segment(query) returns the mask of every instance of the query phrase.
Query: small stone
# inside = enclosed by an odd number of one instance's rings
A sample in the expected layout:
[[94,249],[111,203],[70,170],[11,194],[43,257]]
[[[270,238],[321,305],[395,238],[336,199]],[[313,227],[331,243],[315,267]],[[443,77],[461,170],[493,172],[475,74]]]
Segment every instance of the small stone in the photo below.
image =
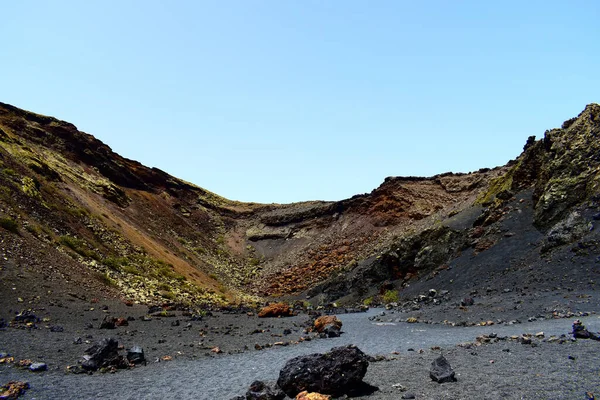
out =
[[46,371],[47,369],[47,365],[48,364],[39,362],[37,363],[33,363],[29,366],[29,370],[33,372],[39,372]]
[[285,393],[275,384],[268,384],[261,381],[254,381],[251,385],[249,389],[246,394],[246,400],[283,400],[285,397]]
[[414,394],[410,392],[406,393],[400,398],[403,399],[416,399],[416,398],[415,394]]
[[24,393],[29,387],[29,383],[25,382],[17,381],[11,381],[0,387],[0,399],[16,399]]
[[519,340],[521,344],[528,345],[532,344],[532,341],[530,337],[522,336]]
[[105,317],[100,326],[99,329],[116,329],[116,319],[112,318],[109,318]]
[[461,300],[461,306],[465,307],[474,305],[474,299],[469,297],[468,297]]
[[403,385],[398,383],[399,384],[393,384],[392,387],[399,390],[399,391],[404,392],[408,389]]
[[295,399],[298,400],[330,400],[331,396],[313,392],[304,391],[299,393],[298,394]]
[[136,345],[127,351],[127,359],[130,363],[135,364],[146,364],[145,354],[144,353],[143,349],[139,346]]
[[456,381],[455,373],[452,369],[450,364],[444,356],[440,356],[432,362],[430,370],[430,378],[435,381],[439,383],[453,382]]

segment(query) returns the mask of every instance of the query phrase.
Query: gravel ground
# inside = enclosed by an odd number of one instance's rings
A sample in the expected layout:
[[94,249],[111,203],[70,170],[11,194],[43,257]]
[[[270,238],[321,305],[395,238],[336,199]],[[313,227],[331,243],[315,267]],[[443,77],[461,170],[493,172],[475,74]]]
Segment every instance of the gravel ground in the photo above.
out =
[[[282,341],[278,332],[286,327],[303,324],[307,316],[275,319],[260,319],[243,315],[221,315],[194,322],[192,328],[173,327],[161,322],[175,317],[145,322],[139,321],[110,332],[95,328],[88,330],[97,339],[113,334],[127,347],[134,342],[167,337],[167,342],[147,348],[150,364],[114,374],[75,375],[64,372],[66,365],[76,363],[87,346],[72,344],[72,331],[54,332],[44,328],[29,332],[12,328],[0,332],[2,350],[12,353],[19,359],[30,357],[49,363],[49,371],[35,374],[9,365],[0,365],[0,384],[15,379],[29,381],[32,387],[22,399],[94,399],[99,398],[150,399],[167,397],[203,399],[229,399],[236,395],[243,394],[253,380],[276,381],[278,372],[287,360],[298,355],[326,351],[332,347],[353,343],[370,355],[384,355],[387,360],[371,363],[364,381],[381,388],[370,399],[398,399],[411,392],[419,399],[584,399],[586,391],[600,393],[600,364],[597,357],[600,342],[581,340],[574,342],[565,339],[562,344],[546,341],[552,335],[567,334],[570,329],[571,319],[544,320],[516,325],[499,325],[488,327],[452,327],[440,325],[379,322],[374,319],[382,310],[372,310],[367,313],[341,315],[346,333],[336,339],[322,339],[286,346],[277,345],[260,351],[254,350],[254,343],[261,340]],[[431,381],[428,373],[431,362],[440,354],[444,354],[456,371],[458,382],[439,384]],[[200,330],[205,330],[208,323],[211,344],[229,346],[231,353],[216,354],[208,350],[179,346],[190,334],[200,340]],[[495,333],[499,336],[534,334],[543,330],[546,338],[534,338],[531,346],[508,339],[493,343],[461,347],[465,342],[474,343],[477,336]],[[595,315],[583,319],[589,330],[600,331],[600,319]],[[125,333],[136,327],[134,323],[149,327],[132,337]],[[174,355],[171,362],[153,362],[167,353]],[[257,328],[272,330],[258,334],[250,333]],[[236,347],[248,345],[249,350],[238,353]],[[241,334],[223,333],[225,327]],[[143,311],[128,307],[122,310]],[[120,306],[112,305],[115,311]]]

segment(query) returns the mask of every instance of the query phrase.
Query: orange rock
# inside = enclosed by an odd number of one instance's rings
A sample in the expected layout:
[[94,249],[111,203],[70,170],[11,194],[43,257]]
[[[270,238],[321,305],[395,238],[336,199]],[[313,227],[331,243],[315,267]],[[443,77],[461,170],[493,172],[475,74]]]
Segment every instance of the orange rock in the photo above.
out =
[[296,397],[296,400],[330,400],[332,396],[320,394],[315,392],[310,393],[306,391],[304,391],[299,393]]
[[292,316],[293,312],[288,304],[282,303],[275,303],[267,306],[260,310],[257,316],[261,318],[272,317],[281,317]]
[[117,318],[115,322],[115,325],[118,326],[128,326],[129,324],[127,320],[128,319],[122,318]]
[[327,315],[319,317],[314,321],[314,330],[315,330],[320,333],[328,326],[332,325],[336,326],[339,328],[343,327],[342,326],[342,321],[341,321],[336,317],[338,316]]
[[23,359],[18,362],[18,366],[21,367],[29,367],[33,362],[32,360],[28,359]]
[[11,381],[6,384],[0,387],[0,399],[16,399],[25,392],[29,388],[29,384],[26,382],[15,381]]

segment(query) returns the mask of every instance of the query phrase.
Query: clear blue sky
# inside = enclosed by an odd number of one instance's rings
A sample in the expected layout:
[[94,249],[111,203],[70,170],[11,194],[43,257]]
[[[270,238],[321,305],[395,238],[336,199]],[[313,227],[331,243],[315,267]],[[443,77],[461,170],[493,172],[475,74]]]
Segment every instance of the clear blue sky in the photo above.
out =
[[412,175],[427,176],[448,171],[463,172],[501,165],[519,155],[529,135],[543,136],[543,132],[578,114],[590,102],[600,102],[600,2],[596,1],[283,1],[52,1],[5,1],[2,5],[0,80],[0,101],[74,123],[78,128],[99,138],[121,155],[161,169],[231,199],[271,203],[321,199],[336,200],[371,191],[388,176]]

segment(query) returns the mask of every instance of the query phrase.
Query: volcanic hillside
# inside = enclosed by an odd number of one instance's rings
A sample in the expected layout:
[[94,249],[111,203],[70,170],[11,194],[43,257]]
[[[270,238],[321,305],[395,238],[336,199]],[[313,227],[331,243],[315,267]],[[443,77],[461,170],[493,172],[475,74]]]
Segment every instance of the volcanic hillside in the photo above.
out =
[[[312,299],[316,302],[355,301],[381,296],[383,288],[410,292],[411,284],[442,276],[451,264],[467,254],[474,258],[528,231],[537,242],[531,249],[539,258],[578,242],[590,232],[598,204],[600,160],[598,137],[600,130],[600,106],[593,104],[560,128],[546,132],[542,140],[529,139],[521,156],[505,166],[466,174],[447,173],[428,178],[408,177],[388,178],[373,192],[337,202],[316,201],[281,205],[236,202],[114,153],[108,146],[69,123],[0,103],[0,234],[2,242],[2,294],[25,284],[32,299],[51,288],[63,288],[66,294],[78,290],[77,296],[107,295],[142,303],[176,302],[215,305],[247,303],[273,297]],[[500,224],[527,204],[532,218],[513,232],[502,231]],[[461,262],[451,271],[460,275]],[[597,245],[589,242],[586,252]]]

